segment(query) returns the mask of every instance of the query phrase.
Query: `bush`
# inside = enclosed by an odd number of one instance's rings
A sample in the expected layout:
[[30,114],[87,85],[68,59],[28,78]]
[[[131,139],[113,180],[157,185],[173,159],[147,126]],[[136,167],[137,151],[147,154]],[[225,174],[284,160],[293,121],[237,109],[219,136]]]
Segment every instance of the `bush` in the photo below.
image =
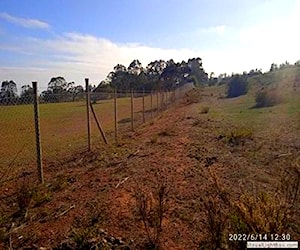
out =
[[188,104],[198,103],[201,102],[202,97],[201,94],[201,89],[197,88],[193,88],[193,89],[187,92],[184,97],[185,103]]
[[250,234],[271,233],[275,232],[279,234],[290,232],[299,232],[299,225],[292,222],[299,216],[298,207],[300,199],[300,167],[296,161],[294,166],[288,166],[280,175],[280,186],[277,187],[276,191],[272,193],[263,191],[259,192],[249,192],[241,190],[242,191],[238,199],[234,199],[230,191],[225,188],[223,183],[212,169],[210,173],[213,186],[205,197],[203,207],[206,215],[204,221],[207,232],[207,237],[200,244],[200,249],[246,249],[245,241],[228,241],[228,233],[235,232],[239,232],[239,234]]
[[19,209],[18,214],[22,217],[26,217],[27,211],[28,210],[32,200],[32,188],[28,179],[24,177],[23,178],[21,181],[21,184],[18,185],[16,194],[17,204]]
[[236,128],[226,135],[226,139],[227,143],[233,146],[242,145],[248,140],[251,140],[253,136],[253,132],[252,129],[248,128]]
[[143,228],[146,234],[147,240],[145,247],[147,249],[158,249],[160,244],[160,240],[162,232],[162,222],[166,212],[166,202],[167,188],[166,183],[162,182],[158,186],[154,193],[146,193],[145,191],[139,190],[135,193],[138,216],[143,225]]
[[227,96],[229,98],[237,97],[243,95],[247,94],[248,90],[248,85],[246,80],[244,77],[237,75],[238,76],[234,76],[234,78],[230,81],[228,85]]
[[275,91],[268,91],[270,92],[264,91],[259,91],[256,95],[255,102],[256,100],[256,104],[255,106],[256,108],[267,107],[271,107],[276,105],[280,103],[281,101],[278,95]]

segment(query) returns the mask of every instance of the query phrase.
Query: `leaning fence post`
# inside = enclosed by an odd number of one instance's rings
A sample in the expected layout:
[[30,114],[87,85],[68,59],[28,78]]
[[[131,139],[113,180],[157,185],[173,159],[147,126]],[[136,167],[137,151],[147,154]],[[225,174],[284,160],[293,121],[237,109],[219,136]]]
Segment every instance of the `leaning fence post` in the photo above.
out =
[[90,110],[91,110],[95,120],[96,124],[103,139],[106,144],[108,144],[108,140],[107,139],[104,131],[100,123],[97,118],[96,114],[93,108],[92,103],[90,103]]
[[118,145],[118,135],[117,120],[117,90],[115,87],[114,92],[114,121],[115,125],[114,123],[115,127],[115,140]]
[[133,112],[134,107],[133,100],[133,89],[131,89],[131,130],[134,131],[133,121],[134,117]]
[[89,80],[88,78],[85,78],[86,90],[86,101],[87,117],[87,133],[88,147],[88,151],[92,150],[91,149],[91,140],[90,131],[91,133],[90,124],[90,97]]
[[35,125],[36,143],[36,151],[38,175],[39,180],[42,184],[44,181],[43,172],[42,159],[41,140],[40,133],[39,114],[38,98],[37,91],[37,82],[32,82],[34,97],[34,113]]

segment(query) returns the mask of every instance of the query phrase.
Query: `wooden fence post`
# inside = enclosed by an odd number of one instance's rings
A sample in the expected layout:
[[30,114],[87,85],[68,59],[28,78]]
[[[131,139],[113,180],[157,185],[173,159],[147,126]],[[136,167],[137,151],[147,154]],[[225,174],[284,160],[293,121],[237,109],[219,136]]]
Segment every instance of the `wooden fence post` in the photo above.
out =
[[94,117],[96,124],[101,135],[105,143],[108,144],[108,140],[107,139],[104,131],[100,123],[97,118],[96,114],[93,108],[92,103],[90,103],[90,108]]
[[176,103],[176,87],[174,90],[174,103]]
[[134,127],[133,123],[134,115],[133,111],[134,107],[132,106],[134,106],[133,101],[133,89],[131,89],[131,130],[134,131]]
[[158,111],[159,105],[159,94],[157,90],[156,94],[157,100],[156,111]]
[[168,91],[166,91],[165,94],[165,104],[167,107],[168,103]]
[[90,122],[90,94],[89,83],[89,79],[87,78],[85,78],[86,92],[86,101],[87,117],[87,135],[88,139],[87,137],[88,143],[88,151],[92,150],[91,149],[91,138],[90,131],[91,133]]
[[151,109],[151,119],[153,119],[153,92],[151,91],[150,101]]
[[144,98],[145,94],[145,90],[143,88],[142,101],[142,105],[143,119],[143,123],[145,123],[145,96]]
[[115,131],[115,141],[117,145],[118,143],[118,135],[117,120],[117,90],[115,87],[114,94],[114,115]]
[[44,183],[42,160],[41,139],[40,134],[39,111],[38,101],[37,88],[37,82],[32,82],[34,97],[34,115],[35,125],[36,143],[36,152],[38,176],[40,182],[43,183]]

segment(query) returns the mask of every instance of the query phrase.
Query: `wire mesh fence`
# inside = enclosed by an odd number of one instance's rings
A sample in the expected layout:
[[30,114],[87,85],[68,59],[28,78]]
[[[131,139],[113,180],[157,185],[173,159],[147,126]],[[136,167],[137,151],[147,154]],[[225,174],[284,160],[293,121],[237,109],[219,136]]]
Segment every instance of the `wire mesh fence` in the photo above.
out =
[[34,109],[34,102],[35,96],[31,94],[17,98],[8,98],[4,101],[0,103],[0,127],[1,131],[0,150],[1,161],[0,162],[0,182],[4,182],[9,179],[16,178],[25,171],[35,171],[38,164],[37,157],[37,132],[40,139],[40,145],[42,153],[41,157],[42,163],[45,168],[51,168],[51,165],[56,163],[73,155],[77,152],[87,151],[88,147],[87,118],[87,113],[89,113],[90,126],[91,130],[90,137],[92,147],[103,143],[101,132],[103,132],[108,139],[109,143],[113,143],[117,142],[118,136],[125,132],[134,130],[143,123],[151,121],[159,114],[180,99],[192,86],[186,85],[175,90],[154,92],[150,91],[129,91],[117,90],[102,92],[90,92],[90,101],[87,101],[87,93],[81,93],[73,96],[68,93],[47,93],[44,90],[38,97],[39,123],[40,131],[36,131],[36,123]]
[[16,177],[25,170],[28,170],[28,166],[34,164],[36,159],[35,142],[35,128],[33,110],[33,95],[26,96],[23,96],[22,99],[12,98],[7,98],[4,102],[3,98],[0,107],[0,127],[1,131],[0,148],[0,183],[5,182],[5,181]]

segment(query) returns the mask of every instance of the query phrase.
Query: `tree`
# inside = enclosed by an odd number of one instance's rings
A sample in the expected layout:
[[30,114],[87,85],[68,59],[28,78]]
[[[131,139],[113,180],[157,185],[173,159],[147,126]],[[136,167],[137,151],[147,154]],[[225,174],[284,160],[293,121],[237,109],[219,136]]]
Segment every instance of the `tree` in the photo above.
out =
[[203,70],[202,63],[202,59],[198,57],[199,58],[193,58],[188,60],[188,66],[190,67],[191,71],[190,75],[195,79],[194,82],[195,85],[198,86],[206,84],[208,81],[208,74]]
[[125,92],[129,92],[130,88],[130,86],[128,76],[129,74],[126,67],[124,65],[118,64],[114,67],[114,71],[110,72],[107,78],[110,82],[111,86],[114,88],[125,91]]
[[92,102],[95,103],[96,103],[97,100],[103,100],[112,98],[114,90],[114,89],[111,84],[110,84],[106,81],[101,81],[99,85],[94,89],[91,95]]
[[167,66],[167,63],[163,60],[156,60],[154,61],[149,63],[146,68],[146,73],[148,76],[149,77],[156,77],[160,75]]
[[148,64],[146,68],[143,67],[139,60],[134,60],[129,64],[128,68],[121,64],[117,64],[107,76],[105,80],[100,83],[94,91],[95,92],[101,92],[104,88],[108,88],[106,84],[113,88],[117,88],[118,92],[123,92],[128,93],[132,89],[138,91],[147,90],[145,91],[160,90],[169,90],[184,85],[185,83],[192,82],[196,85],[204,84],[208,82],[208,76],[202,68],[202,61],[200,57],[189,59],[188,62],[183,61],[180,63],[175,63],[172,58],[168,61],[160,60],[156,60]]
[[[50,102],[70,101],[72,97],[72,101],[74,99],[74,95],[73,94],[75,93],[74,82],[72,82],[68,83],[65,79],[64,77],[59,76],[57,77],[52,77],[48,85],[47,91],[43,92],[44,97]],[[77,91],[80,90],[79,86]]]
[[48,90],[44,90],[46,91],[42,91],[40,95],[41,101],[44,102],[48,103],[49,102],[55,102],[54,97],[52,91]]
[[128,71],[129,73],[134,75],[138,75],[145,70],[143,69],[142,65],[139,60],[136,59],[132,61],[128,67]]
[[33,97],[34,93],[33,92],[33,88],[29,85],[24,85],[21,87],[20,102],[23,103],[27,103],[25,104],[32,103],[33,101]]
[[171,89],[176,87],[181,86],[190,81],[191,81],[191,69],[188,64],[184,61],[181,62],[176,64],[172,59],[168,61],[167,62],[167,66],[162,73],[160,77],[160,82],[161,86],[160,86],[163,90],[167,89]]
[[78,97],[80,99],[82,99],[84,95],[84,89],[81,85],[75,86],[75,83],[73,82],[69,83],[68,86],[69,86],[67,91],[69,92],[67,93],[70,93],[72,97],[72,101],[75,101],[75,98]]
[[277,64],[273,63],[271,65],[270,72],[274,72],[274,71],[278,70],[278,68]]
[[60,94],[67,91],[69,85],[64,78],[64,77],[59,76],[57,77],[53,77],[48,84],[48,90],[55,94]]
[[18,97],[17,92],[17,86],[15,82],[11,80],[9,81],[3,81],[1,85],[0,98],[0,103],[10,104],[11,103],[16,101]]
[[248,90],[247,81],[245,77],[239,75],[235,75],[231,80],[228,85],[227,96],[228,98],[237,97],[241,95],[242,95],[246,94]]

